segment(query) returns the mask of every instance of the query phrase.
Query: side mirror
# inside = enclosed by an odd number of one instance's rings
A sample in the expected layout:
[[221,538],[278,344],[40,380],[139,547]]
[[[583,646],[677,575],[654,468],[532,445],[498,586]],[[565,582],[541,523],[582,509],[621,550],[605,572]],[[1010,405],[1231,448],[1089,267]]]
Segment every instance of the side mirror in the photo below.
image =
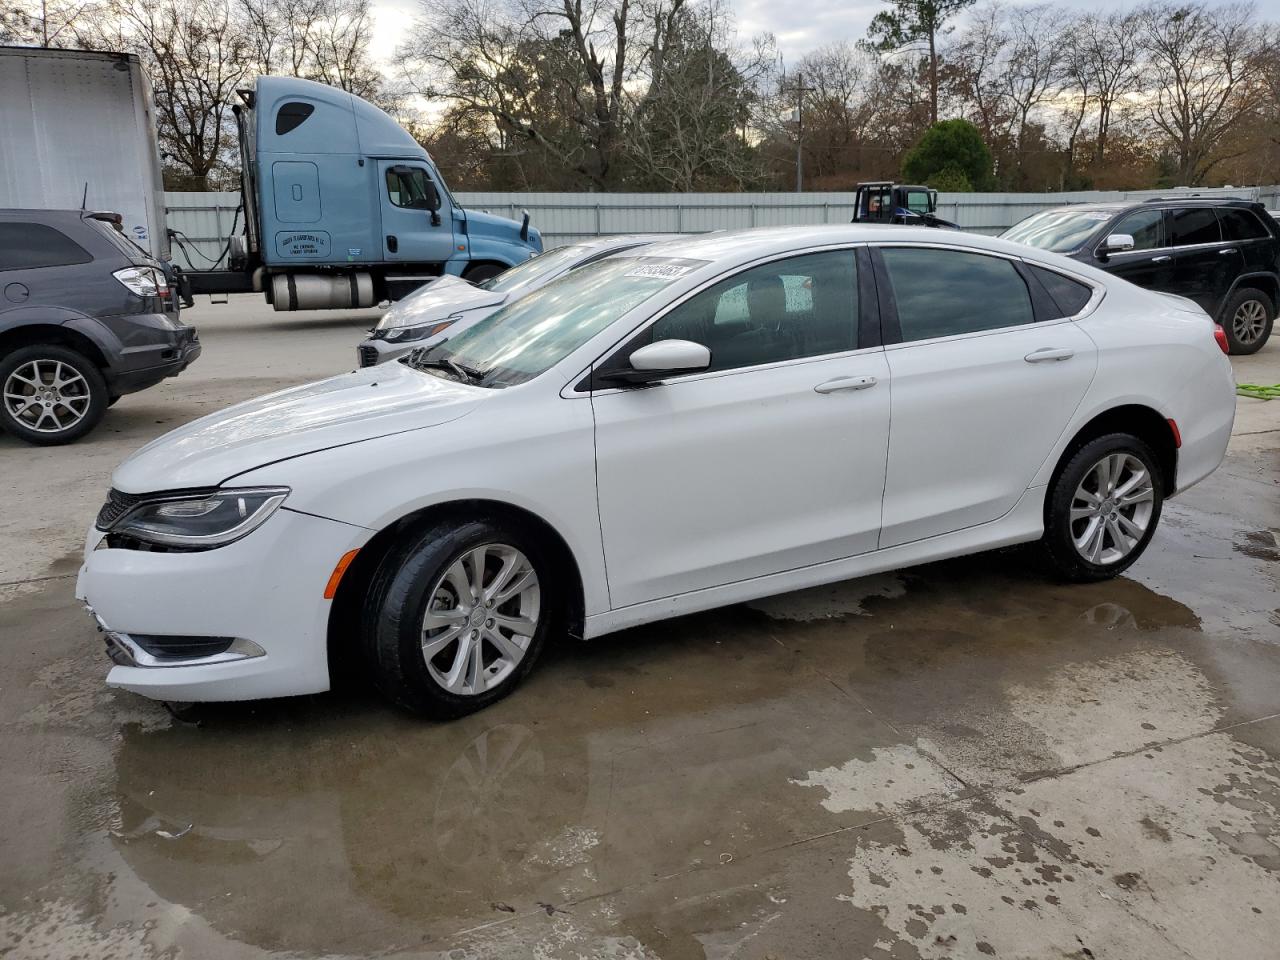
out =
[[1136,244],[1132,235],[1116,233],[1108,235],[1099,250],[1103,255],[1128,251],[1133,249]]
[[706,346],[691,341],[671,339],[654,342],[636,350],[629,356],[628,367],[601,373],[598,378],[612,385],[623,386],[639,386],[684,373],[696,372],[707,369],[711,362],[711,352]]
[[433,212],[439,211],[442,205],[442,199],[438,189],[434,183],[428,179],[425,183],[427,209]]

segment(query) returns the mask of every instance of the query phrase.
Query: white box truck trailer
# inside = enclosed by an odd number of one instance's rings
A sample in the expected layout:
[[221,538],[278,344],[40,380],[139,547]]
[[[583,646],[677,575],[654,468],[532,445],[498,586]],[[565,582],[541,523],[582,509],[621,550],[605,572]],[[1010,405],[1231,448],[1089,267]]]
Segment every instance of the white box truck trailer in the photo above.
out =
[[124,233],[158,259],[168,260],[170,252],[151,89],[137,56],[126,54],[10,47],[0,47],[0,208],[83,209],[120,214]]

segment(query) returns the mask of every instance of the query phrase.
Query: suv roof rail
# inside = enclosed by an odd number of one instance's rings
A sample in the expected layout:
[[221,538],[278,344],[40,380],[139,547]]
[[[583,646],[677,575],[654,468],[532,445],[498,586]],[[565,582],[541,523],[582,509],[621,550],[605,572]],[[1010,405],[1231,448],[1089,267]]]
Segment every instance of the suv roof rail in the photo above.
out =
[[1182,202],[1188,200],[1196,200],[1210,202],[1232,201],[1237,202],[1251,202],[1244,198],[1233,196],[1209,196],[1198,193],[1190,193],[1181,195],[1145,198],[1142,203],[1173,202]]

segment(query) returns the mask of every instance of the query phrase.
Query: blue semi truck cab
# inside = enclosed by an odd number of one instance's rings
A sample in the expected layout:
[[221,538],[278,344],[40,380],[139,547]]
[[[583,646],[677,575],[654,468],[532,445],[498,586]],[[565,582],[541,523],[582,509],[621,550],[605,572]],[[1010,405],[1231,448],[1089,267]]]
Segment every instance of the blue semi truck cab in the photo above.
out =
[[542,238],[525,217],[522,223],[459,207],[428,153],[385,112],[346,91],[296,78],[260,77],[235,110],[240,148],[244,234],[230,238],[228,270],[190,272],[193,292],[261,291],[277,310],[365,307],[400,297],[445,272],[479,282],[542,251]]

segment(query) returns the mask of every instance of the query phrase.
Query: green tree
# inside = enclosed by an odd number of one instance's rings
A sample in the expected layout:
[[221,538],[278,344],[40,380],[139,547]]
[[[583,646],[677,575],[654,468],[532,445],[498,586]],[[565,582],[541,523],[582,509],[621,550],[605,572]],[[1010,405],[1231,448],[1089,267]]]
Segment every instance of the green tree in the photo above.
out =
[[921,49],[921,44],[927,49],[928,69],[930,85],[930,122],[936,124],[938,120],[939,60],[937,49],[938,36],[946,34],[946,23],[957,14],[974,4],[977,0],[889,0],[893,9],[880,11],[871,21],[868,30],[870,45],[882,51],[896,51],[910,48]]
[[907,153],[903,162],[903,177],[912,182],[926,182],[943,173],[954,183],[956,173],[966,179],[973,189],[987,189],[992,181],[992,156],[977,127],[964,119],[952,119],[933,124],[926,132],[918,144]]
[[926,185],[941,192],[973,192],[973,186],[966,174],[955,165],[948,165],[925,179]]

